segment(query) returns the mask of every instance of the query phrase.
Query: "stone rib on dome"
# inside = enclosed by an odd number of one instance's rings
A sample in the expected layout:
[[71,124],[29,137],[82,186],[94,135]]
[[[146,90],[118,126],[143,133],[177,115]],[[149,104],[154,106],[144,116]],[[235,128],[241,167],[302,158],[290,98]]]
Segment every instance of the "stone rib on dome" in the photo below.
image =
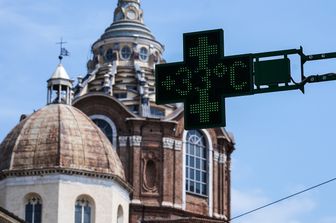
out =
[[6,137],[0,146],[0,171],[9,171],[52,168],[63,168],[76,170],[91,171],[96,173],[111,174],[119,177],[125,181],[123,168],[120,160],[106,136],[100,130],[87,116],[77,109],[69,105],[57,104],[51,104],[35,112],[17,125]]

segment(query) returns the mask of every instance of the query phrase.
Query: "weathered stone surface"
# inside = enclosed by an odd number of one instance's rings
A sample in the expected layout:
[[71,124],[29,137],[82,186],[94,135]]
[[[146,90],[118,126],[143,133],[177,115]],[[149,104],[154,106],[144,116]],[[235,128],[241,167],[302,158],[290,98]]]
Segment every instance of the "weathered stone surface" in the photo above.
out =
[[61,167],[81,170],[92,171],[99,173],[113,174],[125,180],[124,171],[119,158],[109,141],[96,125],[83,113],[72,106],[60,104],[51,104],[37,111],[22,121],[9,133],[0,146],[0,171],[7,170],[22,170],[31,169],[54,168]]

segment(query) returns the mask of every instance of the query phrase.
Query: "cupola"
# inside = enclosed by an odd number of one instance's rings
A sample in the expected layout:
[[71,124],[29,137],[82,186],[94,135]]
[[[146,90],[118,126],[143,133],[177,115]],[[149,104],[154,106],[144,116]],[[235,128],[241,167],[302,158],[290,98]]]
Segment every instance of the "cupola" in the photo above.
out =
[[88,73],[84,78],[80,78],[78,84],[74,89],[74,96],[76,100],[80,97],[84,96],[89,93],[102,94],[114,97],[129,109],[129,111],[141,117],[147,117],[162,118],[172,113],[176,108],[175,104],[159,105],[155,105],[155,77],[154,73],[155,65],[164,62],[162,55],[165,47],[158,41],[144,23],[144,13],[141,7],[140,0],[118,0],[114,13],[112,25],[108,26],[100,37],[92,46],[92,58],[87,62]]
[[138,0],[119,0],[117,8],[115,9],[114,18],[114,22],[116,22],[126,20],[137,21],[143,23],[143,12],[140,7],[140,1]]
[[47,81],[48,85],[47,104],[56,103],[61,104],[59,103],[67,104],[71,104],[72,97],[71,93],[72,85],[73,82],[69,77],[66,71],[61,63],[59,63],[55,71],[52,75],[50,79]]

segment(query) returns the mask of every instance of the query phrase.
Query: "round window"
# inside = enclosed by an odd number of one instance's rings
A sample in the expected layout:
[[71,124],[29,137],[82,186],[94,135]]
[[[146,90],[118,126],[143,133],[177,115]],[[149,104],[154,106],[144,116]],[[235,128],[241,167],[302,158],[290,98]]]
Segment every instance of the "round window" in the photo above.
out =
[[139,55],[141,60],[147,60],[148,56],[148,52],[147,48],[143,47],[140,49],[140,55]]
[[106,60],[111,61],[113,60],[113,50],[112,49],[108,49],[106,52],[106,55],[105,53]]
[[129,59],[131,55],[131,51],[130,47],[126,46],[124,46],[121,50],[121,55],[123,59]]
[[130,9],[127,13],[127,18],[132,20],[136,19],[136,15],[135,11],[131,10]]

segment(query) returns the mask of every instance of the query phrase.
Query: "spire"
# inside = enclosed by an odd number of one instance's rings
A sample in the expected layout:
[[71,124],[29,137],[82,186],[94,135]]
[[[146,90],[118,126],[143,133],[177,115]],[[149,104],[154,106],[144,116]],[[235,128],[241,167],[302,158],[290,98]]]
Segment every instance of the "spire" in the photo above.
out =
[[47,82],[48,84],[47,88],[48,88],[47,100],[47,104],[56,103],[58,103],[71,104],[72,94],[71,96],[72,82],[73,82],[69,77],[66,71],[61,63],[59,63],[55,71]]

